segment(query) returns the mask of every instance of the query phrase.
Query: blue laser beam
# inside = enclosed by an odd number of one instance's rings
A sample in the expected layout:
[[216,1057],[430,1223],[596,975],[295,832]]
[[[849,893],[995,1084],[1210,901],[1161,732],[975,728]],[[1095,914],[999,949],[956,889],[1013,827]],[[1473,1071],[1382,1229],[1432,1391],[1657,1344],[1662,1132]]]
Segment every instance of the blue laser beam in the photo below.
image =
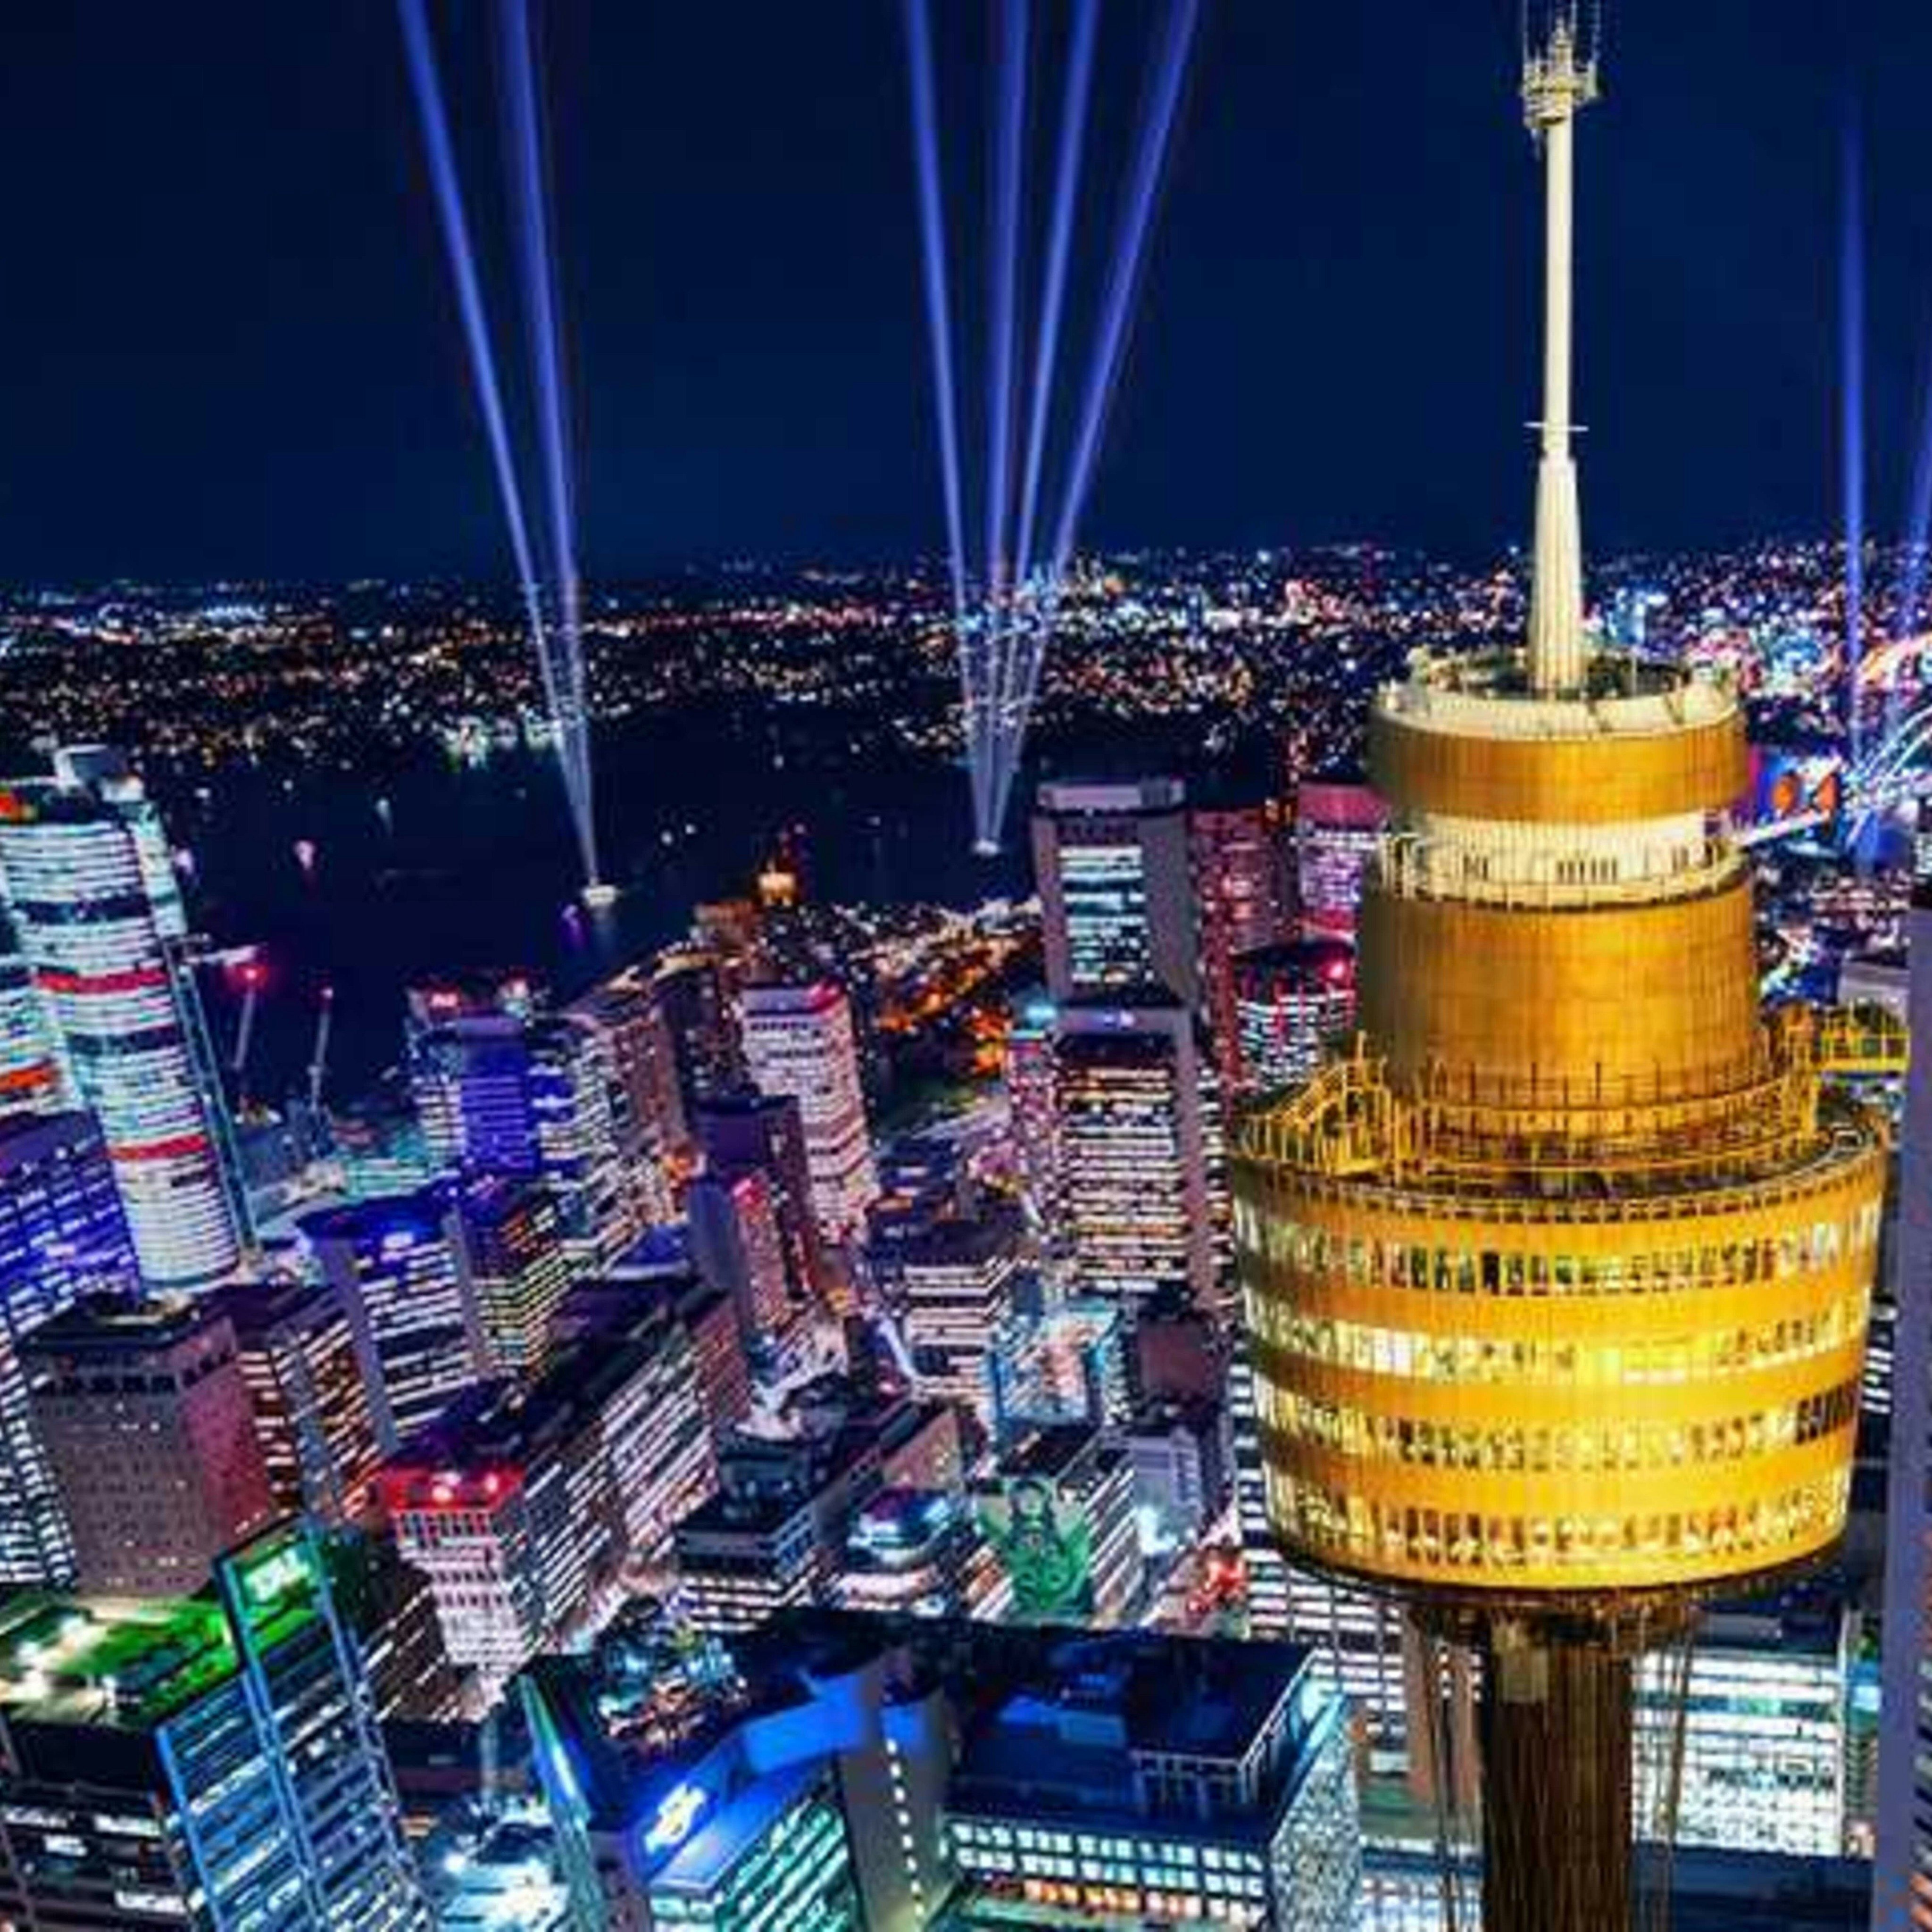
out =
[[567,374],[562,345],[542,106],[536,76],[532,24],[526,0],[501,0],[499,16],[511,177],[525,294],[525,308],[550,517],[551,561],[556,583],[561,686],[566,700],[558,713],[559,738],[574,780],[579,842],[588,886],[599,885],[581,632],[581,585],[577,558],[573,456],[569,433]]
[[[516,473],[505,408],[424,0],[399,0],[398,13],[442,239],[456,296],[476,399],[484,427],[494,476],[547,704],[554,717],[561,709],[530,533]],[[576,818],[572,776],[560,756],[567,800]]]
[[930,18],[926,0],[904,0],[903,13],[922,249],[922,280],[932,370],[935,429],[939,446],[955,634],[959,658],[963,711],[976,834],[984,824],[986,777],[985,694],[979,628],[969,615],[964,496],[946,249],[939,158],[939,132]]

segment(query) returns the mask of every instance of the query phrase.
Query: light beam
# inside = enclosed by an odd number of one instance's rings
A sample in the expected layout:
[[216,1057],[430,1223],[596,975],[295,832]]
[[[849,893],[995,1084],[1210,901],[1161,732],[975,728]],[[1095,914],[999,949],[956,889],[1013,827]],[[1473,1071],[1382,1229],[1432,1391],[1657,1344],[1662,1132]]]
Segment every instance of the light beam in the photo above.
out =
[[1865,505],[1864,450],[1864,253],[1862,198],[1862,160],[1859,129],[1855,111],[1847,116],[1844,139],[1840,278],[1841,344],[1841,448],[1844,537],[1846,552],[1844,595],[1846,723],[1851,764],[1856,766],[1862,755],[1863,727],[1859,701],[1858,672],[1863,646]]

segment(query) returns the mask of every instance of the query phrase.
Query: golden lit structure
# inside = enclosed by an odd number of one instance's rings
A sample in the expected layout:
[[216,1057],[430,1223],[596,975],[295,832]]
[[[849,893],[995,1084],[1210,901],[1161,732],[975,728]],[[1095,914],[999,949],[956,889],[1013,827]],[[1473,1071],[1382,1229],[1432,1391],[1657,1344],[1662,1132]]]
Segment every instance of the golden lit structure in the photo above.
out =
[[1487,1932],[1626,1926],[1629,1923],[1630,1658],[1682,1631],[1698,1598],[1817,1556],[1843,1528],[1886,1168],[1881,1126],[1824,1080],[1832,1066],[1898,1064],[1902,1042],[1798,1010],[1760,1011],[1749,872],[1730,817],[1748,787],[1743,716],[1726,686],[1590,653],[1582,617],[1574,473],[1568,450],[1570,122],[1596,86],[1570,10],[1560,6],[1525,87],[1532,122],[1550,150],[1550,358],[1528,646],[1486,658],[1415,661],[1373,704],[1370,771],[1392,820],[1363,886],[1358,1042],[1297,1094],[1246,1117],[1237,1138],[1237,1228],[1272,1522],[1293,1559],[1402,1593],[1425,1629],[1483,1651]]

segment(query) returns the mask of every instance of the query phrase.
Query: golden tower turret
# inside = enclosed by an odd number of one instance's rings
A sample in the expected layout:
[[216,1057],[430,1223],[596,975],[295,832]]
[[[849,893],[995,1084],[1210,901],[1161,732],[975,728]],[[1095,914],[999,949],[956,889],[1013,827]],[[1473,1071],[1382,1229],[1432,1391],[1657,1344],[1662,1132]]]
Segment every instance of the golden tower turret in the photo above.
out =
[[1487,1932],[1591,1932],[1629,1924],[1630,1658],[1682,1629],[1698,1600],[1817,1557],[1842,1531],[1886,1170],[1882,1128],[1822,1080],[1817,1022],[1805,1010],[1760,1010],[1749,868],[1732,835],[1732,810],[1748,787],[1744,722],[1725,684],[1591,655],[1582,623],[1574,467],[1568,452],[1570,117],[1596,89],[1571,8],[1561,6],[1525,85],[1550,171],[1550,337],[1530,631],[1525,650],[1448,661],[1420,657],[1373,701],[1370,770],[1392,820],[1363,886],[1358,1040],[1303,1089],[1247,1114],[1236,1137],[1237,1232],[1272,1523],[1292,1560],[1401,1594],[1424,1627],[1482,1652]]

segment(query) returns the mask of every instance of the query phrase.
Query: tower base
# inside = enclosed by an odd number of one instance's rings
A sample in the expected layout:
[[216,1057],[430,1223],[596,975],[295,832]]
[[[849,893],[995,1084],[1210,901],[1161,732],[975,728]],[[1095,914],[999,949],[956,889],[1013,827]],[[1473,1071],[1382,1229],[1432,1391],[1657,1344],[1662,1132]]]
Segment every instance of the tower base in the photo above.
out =
[[1606,1645],[1499,1624],[1484,1638],[1480,1726],[1484,1764],[1484,1932],[1628,1932],[1631,1924],[1633,1661]]

